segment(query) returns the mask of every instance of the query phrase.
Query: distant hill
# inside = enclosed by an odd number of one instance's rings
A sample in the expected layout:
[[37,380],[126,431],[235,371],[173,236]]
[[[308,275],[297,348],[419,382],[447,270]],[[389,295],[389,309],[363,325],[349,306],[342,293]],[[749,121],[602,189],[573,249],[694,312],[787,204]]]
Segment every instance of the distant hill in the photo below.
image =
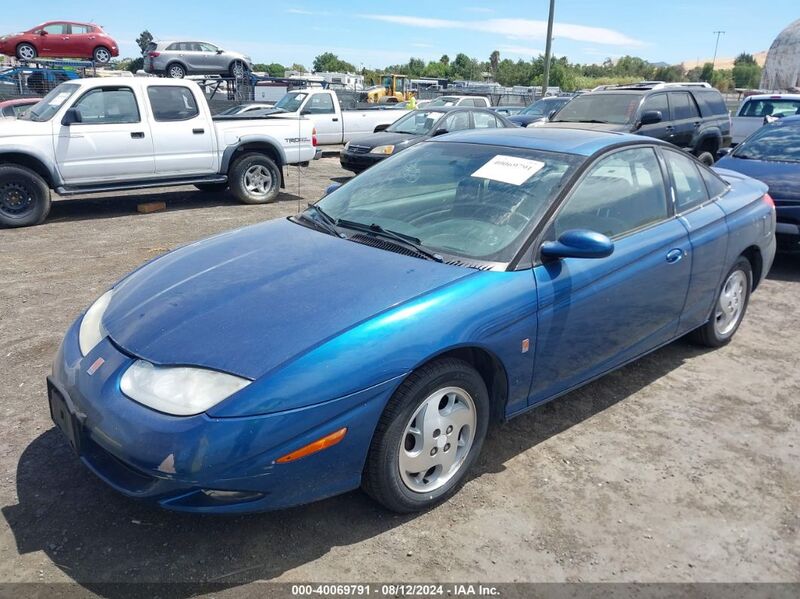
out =
[[[701,67],[706,63],[712,63],[712,58],[689,60],[683,61],[682,65],[685,70],[690,70],[696,67]],[[715,65],[715,68],[720,69],[733,69],[735,57],[717,57]],[[760,51],[762,52],[753,53],[754,58],[759,66],[763,67],[767,56],[767,51]]]

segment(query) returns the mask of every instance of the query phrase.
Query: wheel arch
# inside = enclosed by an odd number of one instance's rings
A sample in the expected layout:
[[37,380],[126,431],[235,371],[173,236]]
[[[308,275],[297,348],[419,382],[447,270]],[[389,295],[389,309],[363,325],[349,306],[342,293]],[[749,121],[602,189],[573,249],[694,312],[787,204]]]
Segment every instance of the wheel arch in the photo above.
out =
[[743,251],[740,255],[748,260],[751,266],[753,273],[752,287],[751,291],[755,291],[759,284],[762,278],[764,265],[763,258],[760,248],[756,245],[751,245]]
[[168,75],[169,69],[172,65],[179,64],[184,70],[185,77],[189,75],[189,69],[185,63],[178,59],[170,59],[164,68],[164,73]]
[[60,178],[50,169],[42,159],[31,154],[24,152],[11,151],[0,154],[0,164],[15,164],[30,169],[42,177],[51,189],[55,188],[60,182]]
[[698,155],[703,152],[707,151],[716,156],[716,152],[722,147],[722,136],[721,132],[714,130],[706,130],[700,134],[697,142],[695,146],[694,154]]
[[229,173],[231,167],[238,158],[247,153],[260,153],[264,154],[274,161],[280,171],[281,177],[281,187],[285,187],[283,167],[286,163],[285,155],[282,149],[275,141],[269,138],[255,138],[243,137],[238,146],[230,146],[224,151],[220,166],[220,173],[225,174]]

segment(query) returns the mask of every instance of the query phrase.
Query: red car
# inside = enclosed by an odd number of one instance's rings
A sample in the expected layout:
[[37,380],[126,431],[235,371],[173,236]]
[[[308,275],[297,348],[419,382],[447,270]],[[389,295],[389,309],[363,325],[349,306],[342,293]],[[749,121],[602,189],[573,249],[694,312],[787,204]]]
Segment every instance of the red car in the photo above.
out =
[[90,59],[100,63],[106,63],[119,54],[118,44],[97,25],[86,23],[59,21],[54,21],[41,24],[25,32],[7,35],[0,37],[0,54],[17,57],[22,60],[31,60],[37,57],[50,57]]
[[0,101],[0,119],[7,118],[16,118],[19,116],[29,108],[39,102],[42,98],[26,98],[22,99],[15,99]]

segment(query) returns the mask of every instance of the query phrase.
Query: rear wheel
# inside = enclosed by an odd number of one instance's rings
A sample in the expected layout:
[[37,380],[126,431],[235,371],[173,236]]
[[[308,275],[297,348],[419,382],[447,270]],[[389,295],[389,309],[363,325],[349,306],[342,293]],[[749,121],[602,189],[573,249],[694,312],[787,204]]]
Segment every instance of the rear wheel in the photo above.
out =
[[270,203],[276,200],[280,190],[281,176],[280,170],[273,160],[264,154],[256,153],[251,153],[244,155],[236,161],[230,169],[229,178],[230,189],[234,196],[242,202],[249,204],[263,204]]
[[22,43],[17,46],[16,51],[16,55],[18,59],[23,60],[30,60],[35,59],[37,55],[37,51],[35,47],[28,43]]
[[169,78],[181,79],[185,77],[186,73],[185,68],[181,65],[177,63],[172,63],[166,68],[166,73]]
[[222,192],[226,190],[228,186],[227,182],[223,183],[203,183],[193,185],[199,190],[205,192]]
[[377,426],[369,451],[363,475],[363,488],[373,498],[391,510],[404,513],[427,509],[453,495],[461,485],[479,453],[488,428],[489,398],[483,379],[469,364],[457,359],[441,359],[422,367],[408,377],[391,398]]
[[0,165],[0,225],[8,227],[20,227],[34,225],[42,223],[49,213],[51,201],[49,188],[46,182],[35,172],[24,167],[12,164]]
[[692,333],[693,340],[702,345],[709,347],[720,347],[728,343],[739,328],[747,308],[752,287],[753,274],[750,262],[745,257],[740,257],[726,276],[721,287],[709,321]]
[[707,151],[702,151],[697,156],[698,160],[707,166],[711,166],[715,163],[715,158],[712,153]]
[[111,53],[106,47],[100,46],[94,49],[93,54],[94,61],[100,63],[104,64],[108,63],[111,59]]

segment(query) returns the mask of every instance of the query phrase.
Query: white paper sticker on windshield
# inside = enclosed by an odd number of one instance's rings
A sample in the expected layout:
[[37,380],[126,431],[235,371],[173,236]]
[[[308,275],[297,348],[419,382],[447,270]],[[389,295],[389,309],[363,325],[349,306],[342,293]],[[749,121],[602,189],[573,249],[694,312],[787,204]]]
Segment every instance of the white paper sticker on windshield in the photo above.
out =
[[59,106],[70,96],[70,92],[62,92],[55,96],[48,104],[51,106]]
[[545,162],[504,155],[497,155],[472,174],[472,176],[497,181],[514,185],[521,185],[538,172],[545,166]]

